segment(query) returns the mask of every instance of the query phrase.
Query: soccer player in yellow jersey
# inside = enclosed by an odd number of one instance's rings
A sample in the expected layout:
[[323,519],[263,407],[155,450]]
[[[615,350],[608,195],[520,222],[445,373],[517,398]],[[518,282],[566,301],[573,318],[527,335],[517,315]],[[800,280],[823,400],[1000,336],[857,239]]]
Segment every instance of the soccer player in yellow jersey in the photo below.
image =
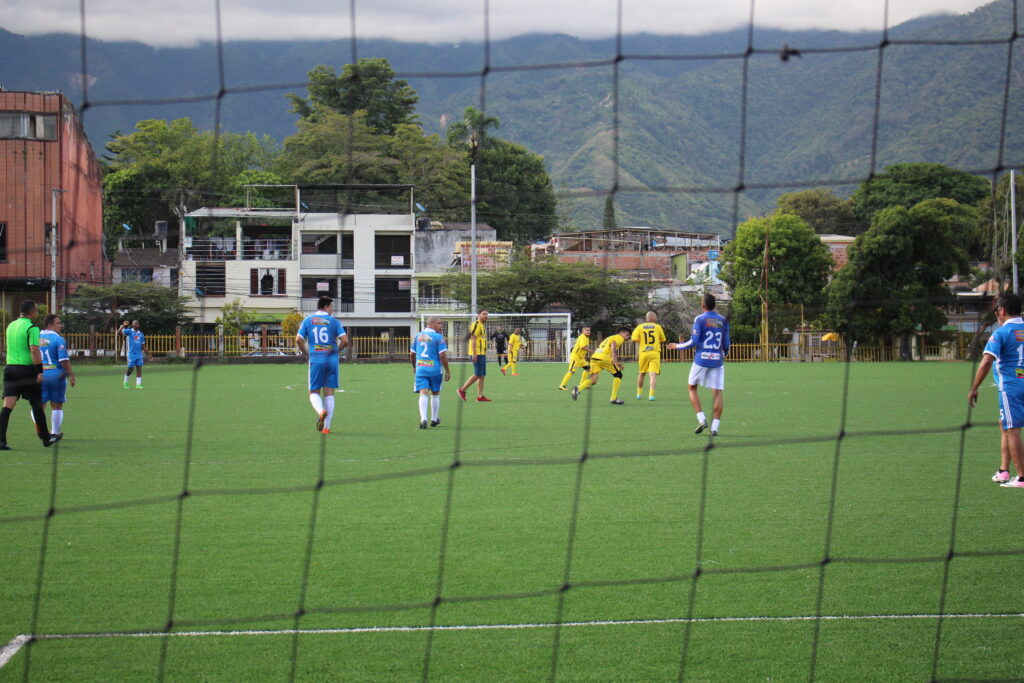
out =
[[625,402],[617,398],[622,379],[622,371],[623,365],[617,354],[617,350],[629,337],[630,332],[628,328],[620,327],[616,333],[603,340],[595,353],[591,356],[589,374],[585,374],[579,385],[572,390],[572,400],[577,400],[580,392],[589,388],[597,383],[599,373],[603,370],[608,371],[613,377],[610,404],[621,405]]
[[523,338],[521,334],[521,328],[516,327],[508,340],[508,363],[502,369],[502,373],[505,374],[507,370],[511,370],[512,376],[518,376],[517,369],[517,363],[520,350],[523,342]]
[[663,328],[657,322],[657,316],[655,312],[651,311],[646,314],[645,322],[638,324],[632,333],[631,340],[637,344],[639,369],[637,383],[637,391],[636,398],[641,400],[645,373],[649,379],[648,399],[654,402],[657,376],[660,372],[661,348],[663,343],[667,341]]
[[574,345],[570,354],[569,367],[560,384],[559,389],[565,391],[568,383],[577,369],[589,370],[590,336],[591,328],[588,326],[583,328]]
[[490,402],[491,400],[484,395],[484,382],[486,374],[486,357],[487,345],[486,322],[488,318],[488,311],[481,310],[477,318],[471,325],[466,339],[469,343],[469,353],[473,363],[474,373],[457,392],[462,401],[466,401],[466,391],[473,383],[477,383],[478,389],[477,402]]

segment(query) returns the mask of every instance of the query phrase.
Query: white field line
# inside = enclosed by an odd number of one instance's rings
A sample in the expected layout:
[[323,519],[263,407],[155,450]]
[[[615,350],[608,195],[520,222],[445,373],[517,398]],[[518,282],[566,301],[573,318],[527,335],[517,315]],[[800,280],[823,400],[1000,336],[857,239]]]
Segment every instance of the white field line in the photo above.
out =
[[[470,631],[540,629],[545,628],[681,624],[688,623],[780,622],[827,621],[912,620],[939,619],[939,614],[877,614],[870,615],[768,616],[643,619],[639,620],[605,620],[576,622],[458,625],[412,626],[385,626],[340,628],[259,630],[144,632],[117,632],[61,634],[42,634],[35,636],[35,640],[61,640],[119,638],[202,637],[212,636],[221,637],[284,635],[328,635],[374,633],[394,633],[436,631]],[[22,634],[15,637],[0,650],[0,669],[30,640],[30,636]],[[989,619],[1024,618],[1024,613],[996,614],[982,613],[941,614],[942,619]]]

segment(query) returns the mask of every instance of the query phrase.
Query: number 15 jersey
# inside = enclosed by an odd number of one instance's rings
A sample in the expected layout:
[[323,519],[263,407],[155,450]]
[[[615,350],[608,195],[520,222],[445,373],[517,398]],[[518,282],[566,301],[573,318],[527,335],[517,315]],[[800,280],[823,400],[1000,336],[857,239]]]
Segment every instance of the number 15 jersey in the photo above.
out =
[[693,324],[691,341],[696,347],[694,354],[694,363],[699,366],[713,368],[722,366],[730,345],[728,321],[715,311],[707,311],[696,317]]
[[337,364],[338,349],[337,338],[347,333],[341,323],[326,312],[318,311],[304,319],[297,333],[306,340],[309,351],[309,364],[332,363]]

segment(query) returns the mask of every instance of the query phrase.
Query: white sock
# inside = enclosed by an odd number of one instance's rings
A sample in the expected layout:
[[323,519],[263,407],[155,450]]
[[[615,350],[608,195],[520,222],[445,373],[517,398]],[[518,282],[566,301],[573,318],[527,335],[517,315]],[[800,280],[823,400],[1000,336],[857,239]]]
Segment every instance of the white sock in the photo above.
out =
[[421,422],[427,420],[427,414],[429,402],[429,396],[421,393],[419,397],[419,409]]
[[432,419],[435,421],[439,420],[440,396],[438,395],[431,395],[431,406],[433,417]]
[[335,405],[335,398],[332,394],[328,396],[324,397],[325,408],[328,413],[324,425],[324,429],[330,429],[331,423],[333,417]]
[[28,411],[28,415],[32,423],[35,424],[35,418],[33,412],[30,407]]
[[310,393],[309,398],[313,408],[318,414],[324,410],[324,407],[322,397],[317,393]]
[[136,377],[136,385],[142,385],[142,377]]
[[698,412],[696,415],[697,420],[699,424],[703,424],[706,423],[706,416],[704,412],[702,411],[703,412]]
[[63,409],[55,409],[51,411],[51,416],[52,426],[51,433],[60,433],[63,419]]
[[714,431],[718,431],[720,423],[720,419],[713,419],[711,425],[711,430]]

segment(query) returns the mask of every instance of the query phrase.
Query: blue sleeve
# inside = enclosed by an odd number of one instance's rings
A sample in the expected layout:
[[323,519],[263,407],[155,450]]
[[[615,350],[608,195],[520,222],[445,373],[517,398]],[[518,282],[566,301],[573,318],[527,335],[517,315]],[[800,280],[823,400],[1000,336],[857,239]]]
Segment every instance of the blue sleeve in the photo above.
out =
[[722,349],[723,353],[723,357],[728,354],[731,342],[730,341],[730,326],[728,321],[724,321],[723,338],[723,345]]
[[65,361],[69,361],[69,356],[65,340],[62,338],[60,338],[57,347],[57,361],[60,362]]
[[702,320],[698,317],[694,322],[692,329],[692,333],[690,343],[694,345],[697,345],[701,337],[701,328]]
[[998,358],[999,356],[999,347],[1000,345],[997,337],[998,333],[997,329],[990,337],[983,350],[984,353],[988,353]]
[[302,337],[308,341],[309,337],[309,319],[308,317],[303,320],[297,333],[297,335]]
[[337,325],[337,332],[336,337],[339,337],[347,334],[345,329],[344,326],[339,322],[341,321],[336,321]]

